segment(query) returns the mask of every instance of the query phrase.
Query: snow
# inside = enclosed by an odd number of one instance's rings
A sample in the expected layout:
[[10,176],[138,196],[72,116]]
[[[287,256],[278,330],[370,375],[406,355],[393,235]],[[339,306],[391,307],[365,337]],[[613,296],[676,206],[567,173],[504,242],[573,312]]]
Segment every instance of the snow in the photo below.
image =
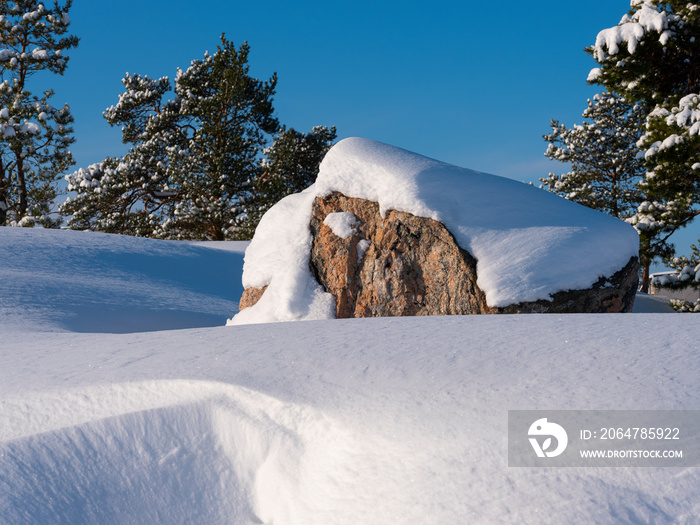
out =
[[131,332],[145,329],[157,330],[196,326],[221,326],[237,307],[237,301],[243,290],[239,280],[246,243],[233,243],[237,251],[212,250],[198,245],[86,232],[15,228],[0,228],[0,282],[6,283],[0,299],[0,316],[5,320],[3,328],[22,331],[34,327],[57,332]]
[[[549,298],[557,291],[588,288],[602,276],[610,276],[622,268],[637,254],[639,241],[636,231],[624,222],[523,183],[450,165],[395,147],[362,138],[348,138],[333,146],[322,162],[316,183],[305,191],[285,198],[264,216],[246,253],[243,277],[244,287],[268,288],[260,302],[231,319],[230,324],[333,318],[332,298],[318,287],[309,270],[311,238],[308,227],[313,199],[337,191],[347,196],[378,202],[382,216],[389,210],[398,210],[441,221],[455,237],[460,246],[477,258],[478,285],[485,292],[488,305],[497,307]],[[331,223],[342,221],[334,217]]]
[[363,239],[358,242],[357,246],[358,258],[358,262],[362,260],[367,250],[371,245],[371,244],[368,240],[364,239]]
[[[666,123],[671,129],[676,128],[680,128],[682,135],[672,133],[663,140],[659,140],[653,143],[644,153],[644,157],[648,160],[658,153],[668,149],[671,149],[700,133],[700,99],[697,94],[692,93],[683,97],[679,102],[677,107],[670,108],[671,110],[661,107],[654,108],[649,115],[650,118],[664,119]],[[649,141],[650,133],[646,132],[640,138],[637,144],[640,147]],[[695,163],[690,167],[693,169],[700,164]]]
[[31,122],[29,122],[25,121],[21,127],[21,130],[23,133],[36,134],[40,133],[41,129],[41,128],[38,124]]
[[625,43],[630,54],[635,53],[638,44],[648,33],[652,31],[660,34],[659,39],[662,45],[666,45],[670,37],[668,30],[668,18],[666,12],[658,11],[651,0],[636,1],[632,0],[631,7],[637,9],[631,17],[625,14],[617,26],[600,31],[593,49],[594,58],[599,62],[604,62],[607,53],[612,56],[616,55],[619,51],[619,45]]
[[[244,287],[268,288],[255,306],[247,308],[229,320],[228,324],[240,324],[300,320],[328,319],[333,317],[335,308],[333,296],[325,292],[312,275],[308,266],[311,237],[308,227],[299,226],[309,224],[314,193],[309,190],[285,197],[265,214],[256,228],[256,233],[246,250],[242,282]],[[291,269],[286,272],[279,270],[285,268]]]
[[47,51],[43,49],[37,48],[33,50],[32,55],[34,59],[39,60],[48,60],[49,56]]
[[587,82],[594,83],[600,78],[601,78],[602,74],[603,73],[601,68],[593,68],[589,73],[588,77],[587,78]]
[[696,349],[700,328],[684,314],[530,315],[335,320],[222,327],[240,295],[243,243],[174,242],[85,232],[0,228],[0,352],[0,515],[5,523],[162,523],[297,524],[534,523],[695,522],[699,516],[700,471],[692,468],[508,468],[507,463],[507,410],[524,409],[696,409],[700,403]]
[[356,228],[358,224],[358,220],[356,216],[349,212],[329,213],[324,220],[324,224],[329,227],[334,234],[340,238],[347,239],[356,232]]

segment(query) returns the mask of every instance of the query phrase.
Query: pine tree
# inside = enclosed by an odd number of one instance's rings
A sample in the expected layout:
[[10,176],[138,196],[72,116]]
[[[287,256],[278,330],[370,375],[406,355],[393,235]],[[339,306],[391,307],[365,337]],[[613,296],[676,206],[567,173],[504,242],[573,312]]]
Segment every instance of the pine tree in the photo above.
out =
[[600,210],[615,217],[625,219],[631,216],[643,199],[637,185],[644,173],[642,162],[637,157],[639,151],[635,144],[639,138],[645,114],[641,106],[627,104],[623,98],[613,93],[604,92],[588,100],[588,106],[582,115],[587,121],[570,129],[555,120],[551,121],[552,133],[544,136],[549,145],[545,155],[551,159],[571,164],[571,171],[561,175],[550,173],[548,178],[540,179],[549,190],[588,207]]
[[271,204],[292,193],[300,192],[313,184],[318,174],[320,163],[332,145],[337,136],[335,127],[315,126],[310,133],[303,133],[292,129],[281,129],[270,147],[265,150],[266,159],[262,162],[265,173],[261,180],[266,190],[262,192]]
[[336,127],[316,126],[308,133],[303,133],[293,129],[281,128],[270,147],[265,149],[262,164],[263,174],[256,182],[253,196],[249,203],[246,211],[248,220],[247,236],[251,236],[262,215],[279,200],[290,194],[300,192],[314,183],[318,174],[320,164],[336,138]]
[[628,104],[623,97],[614,93],[604,92],[590,100],[582,116],[589,121],[570,129],[552,120],[552,133],[544,136],[549,145],[545,155],[551,159],[571,163],[571,171],[561,175],[550,173],[548,178],[540,179],[548,189],[578,203],[604,212],[627,221],[635,227],[640,235],[640,265],[642,269],[642,291],[648,291],[650,280],[650,266],[654,260],[667,257],[674,251],[668,239],[675,230],[669,218],[672,208],[670,204],[651,201],[644,185],[646,170],[637,144],[641,136],[646,117],[643,103]]
[[73,213],[68,223],[73,228],[98,230],[113,233],[126,233],[139,236],[154,235],[160,226],[163,217],[171,213],[167,210],[174,205],[177,189],[169,186],[171,171],[169,152],[175,158],[179,150],[178,144],[183,142],[183,133],[180,128],[179,103],[164,103],[161,98],[171,89],[168,77],[156,80],[140,75],[127,75],[122,81],[127,91],[120,95],[118,104],[107,109],[103,115],[113,125],[122,122],[123,142],[133,146],[123,158],[110,158],[66,176],[69,191],[78,192],[74,199],[68,199],[60,208],[61,213]]
[[57,194],[57,184],[61,173],[74,163],[68,147],[74,142],[71,125],[74,120],[67,104],[58,109],[51,104],[53,90],[46,90],[39,96],[30,91],[30,81],[36,72],[45,71],[63,75],[69,60],[64,51],[77,47],[78,38],[68,35],[70,0],[61,7],[56,1],[51,9],[36,0],[17,0],[0,3],[0,72],[2,79],[0,86],[0,224],[31,225],[37,222],[45,226],[56,226],[60,221],[50,217],[51,205]]
[[684,256],[665,259],[668,266],[676,270],[675,279],[679,287],[692,286],[696,288],[700,287],[700,250],[696,244],[691,245],[692,253],[690,257]]
[[[127,74],[123,81],[126,91],[120,95],[118,103],[105,111],[104,116],[110,124],[122,126],[123,141],[132,147],[122,158],[109,158],[67,176],[68,189],[78,194],[61,205],[61,213],[72,214],[68,224],[73,228],[172,239],[249,239],[263,212],[280,198],[313,182],[321,159],[335,137],[335,128],[316,127],[309,135],[280,128],[272,103],[277,80],[276,73],[266,82],[249,76],[248,56],[250,51],[247,42],[237,48],[223,36],[216,52],[192,63],[186,71],[178,70],[174,85],[174,97],[167,101],[166,96],[173,88],[168,78],[152,79],[146,76]],[[271,147],[264,148],[275,131],[278,136]]]
[[[636,0],[617,26],[599,32],[595,45],[586,49],[601,66],[592,70],[588,78],[589,82],[604,85],[608,90],[620,93],[628,100],[642,102],[649,110],[638,144],[643,153],[646,173],[639,188],[649,197],[630,222],[638,229],[643,244],[652,237],[667,238],[678,229],[688,224],[699,214],[700,194],[700,115],[698,96],[700,88],[700,5],[684,1]],[[672,253],[674,247],[667,243],[664,248]]]
[[203,61],[194,61],[186,73],[179,72],[176,82],[176,95],[182,102],[181,112],[194,120],[196,129],[189,138],[188,147],[190,154],[184,157],[189,171],[178,170],[177,182],[184,196],[179,201],[175,211],[176,217],[172,225],[178,230],[183,225],[190,231],[203,222],[206,228],[205,235],[210,238],[222,239],[226,236],[239,237],[247,202],[252,198],[252,186],[261,173],[259,154],[267,143],[267,138],[279,128],[279,122],[274,116],[272,101],[277,81],[276,73],[266,83],[248,76],[249,45],[245,42],[238,50],[222,36],[222,44],[212,58],[206,54]]
[[211,239],[238,238],[246,205],[252,195],[253,184],[261,172],[259,154],[267,142],[267,137],[279,128],[272,104],[277,79],[275,73],[267,82],[250,77],[248,63],[249,45],[245,43],[237,48],[222,35],[221,44],[213,55],[206,54],[202,60],[194,60],[186,71],[178,70],[174,85],[175,96],[171,101],[163,98],[172,88],[167,77],[156,80],[144,76],[128,74],[123,80],[126,90],[119,98],[118,104],[106,110],[104,116],[110,124],[122,126],[124,142],[132,146],[124,158],[111,158],[67,176],[68,188],[78,195],[64,204],[60,211],[73,215],[69,221],[70,227],[133,235],[180,239]]
[[[691,256],[671,257],[664,260],[665,264],[677,271],[674,273],[665,273],[654,278],[654,285],[661,288],[681,289],[691,287],[697,290],[700,288],[700,249],[694,243],[691,247],[692,252]],[[670,303],[673,308],[681,312],[689,312],[700,313],[700,298],[693,302],[687,301],[683,299],[671,299]]]
[[700,71],[698,67],[698,55],[700,44],[696,39],[700,33],[700,5],[684,0],[632,0],[629,12],[623,16],[617,26],[599,32],[594,45],[585,49],[601,66],[590,71],[588,82],[604,85],[609,90],[622,94],[630,101],[645,101],[651,109],[655,106],[673,105],[686,95],[700,91]]

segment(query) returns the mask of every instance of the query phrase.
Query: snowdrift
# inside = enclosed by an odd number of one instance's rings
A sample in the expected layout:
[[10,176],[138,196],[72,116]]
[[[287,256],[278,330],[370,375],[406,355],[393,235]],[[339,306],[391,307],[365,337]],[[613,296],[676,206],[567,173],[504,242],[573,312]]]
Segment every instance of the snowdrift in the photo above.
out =
[[237,300],[242,292],[240,276],[246,242],[208,243],[165,241],[89,232],[16,228],[0,228],[0,281],[6,286],[0,297],[0,314],[5,329],[37,329],[59,331],[122,333],[205,326],[221,326],[238,308]]
[[658,314],[371,319],[328,321],[114,335],[9,333],[0,378],[0,514],[6,522],[102,523],[106,522],[330,524],[383,523],[542,523],[553,523],[689,522],[700,513],[697,501],[700,479],[697,469],[532,469],[507,467],[507,409],[690,409],[698,407],[698,364],[691,342],[700,334],[679,315],[663,315],[665,330],[658,330]]
[[[99,333],[130,322],[133,296],[155,313],[161,300],[165,316],[174,303],[185,309],[190,298],[215,299],[217,287],[204,278],[231,256],[240,263],[240,253],[176,243],[86,233],[0,229],[4,293],[0,297],[0,523],[209,523],[257,524],[460,523],[694,523],[700,518],[698,469],[604,468],[507,468],[507,411],[517,409],[696,409],[700,404],[696,348],[700,327],[681,314],[484,316],[340,320],[126,333]],[[83,334],[69,331],[74,312],[86,314],[102,295],[111,307],[110,325],[77,323]],[[166,280],[158,263],[163,257],[172,263]]]
[[477,259],[478,286],[485,292],[488,306],[496,307],[551,298],[555,292],[588,288],[602,276],[610,276],[624,267],[638,254],[639,240],[636,230],[622,221],[566,200],[556,195],[513,180],[457,167],[388,145],[361,138],[348,138],[333,146],[322,162],[316,183],[305,191],[283,199],[264,216],[246,253],[243,277],[244,287],[267,288],[259,302],[236,315],[229,324],[319,319],[334,317],[333,298],[316,283],[309,269],[312,238],[309,229],[313,199],[337,191],[348,197],[365,199],[378,203],[382,214],[391,209],[442,222],[454,236],[459,245]]
[[[284,403],[244,388],[218,383],[195,381],[154,381],[103,385],[4,399],[0,404],[3,413],[28,415],[20,427],[4,419],[0,485],[0,515],[9,523],[202,523],[261,522],[255,513],[283,516],[289,522],[304,523],[304,514],[293,508],[307,472],[298,465],[301,459],[325,460],[330,455],[335,436],[325,417],[315,410]],[[312,480],[309,489],[321,495],[324,489]],[[258,505],[252,507],[254,493]]]

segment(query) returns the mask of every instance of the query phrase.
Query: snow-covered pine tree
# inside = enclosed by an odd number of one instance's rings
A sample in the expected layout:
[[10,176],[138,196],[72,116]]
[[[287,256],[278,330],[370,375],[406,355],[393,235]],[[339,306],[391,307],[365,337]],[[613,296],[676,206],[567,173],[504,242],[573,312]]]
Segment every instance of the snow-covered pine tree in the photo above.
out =
[[603,85],[607,88],[623,95],[629,100],[646,101],[650,107],[678,102],[682,97],[690,93],[697,93],[700,88],[700,72],[697,67],[697,56],[700,44],[696,39],[700,30],[700,5],[686,0],[632,0],[630,9],[616,26],[600,31],[593,46],[585,49],[600,65],[591,71],[588,78],[589,82]]
[[262,163],[263,173],[254,186],[254,194],[246,209],[248,225],[246,233],[250,237],[263,214],[278,201],[287,195],[301,191],[314,183],[319,171],[319,165],[337,137],[335,127],[315,126],[310,133],[302,133],[293,128],[287,129],[283,127],[279,130],[272,145],[264,150],[264,157]]
[[275,73],[267,82],[250,77],[248,63],[249,45],[245,43],[237,48],[223,36],[213,56],[206,53],[202,60],[194,60],[186,71],[178,70],[174,85],[175,98],[165,101],[164,96],[172,88],[167,77],[156,80],[140,75],[127,75],[123,81],[126,88],[117,105],[107,109],[104,115],[110,124],[122,126],[124,142],[132,146],[123,158],[111,158],[66,176],[69,190],[77,192],[77,196],[66,201],[60,211],[72,215],[68,223],[72,227],[133,235],[177,239],[239,239],[245,208],[252,196],[253,185],[262,171],[259,154],[267,142],[267,137],[279,128],[272,104],[277,79]]
[[643,243],[651,235],[668,238],[671,233],[688,224],[700,213],[700,116],[698,95],[700,91],[700,4],[683,0],[632,0],[630,10],[615,27],[605,29],[598,34],[595,45],[586,49],[601,66],[590,71],[588,82],[604,85],[606,89],[622,94],[627,100],[643,102],[649,111],[638,145],[643,152],[646,172],[639,186],[649,198],[630,221],[638,230]]
[[73,213],[68,223],[70,227],[141,236],[155,236],[155,232],[159,231],[164,220],[172,214],[177,188],[171,187],[172,173],[178,166],[176,159],[181,148],[186,147],[186,133],[182,129],[179,102],[163,102],[163,97],[171,88],[168,77],[157,79],[127,73],[122,81],[126,89],[119,97],[119,102],[105,111],[104,116],[111,125],[122,124],[123,142],[132,145],[128,153],[122,158],[109,157],[101,162],[67,175],[68,190],[77,192],[75,199],[68,198],[60,208],[61,214]]
[[0,2],[0,74],[2,78],[0,85],[0,225],[32,225],[37,222],[45,226],[56,226],[60,220],[50,216],[52,203],[57,194],[57,183],[62,172],[74,163],[68,147],[74,142],[71,126],[73,119],[67,104],[58,109],[51,104],[52,90],[45,90],[39,96],[30,91],[30,79],[40,70],[62,75],[67,67],[69,57],[64,52],[77,46],[79,38],[67,34],[70,21],[68,12],[73,0],[67,0],[62,7],[57,1],[50,9],[37,0],[17,0],[13,2]]
[[669,266],[677,271],[677,277],[679,282],[696,287],[700,287],[700,250],[697,246],[700,245],[700,238],[697,245],[693,244],[691,247],[692,252],[690,256],[673,257],[665,261]]
[[567,173],[559,175],[550,172],[549,177],[540,179],[549,190],[581,204],[604,212],[627,221],[636,227],[640,235],[640,264],[642,268],[642,289],[648,291],[650,266],[654,259],[666,257],[672,253],[672,247],[666,242],[676,228],[669,228],[669,221],[664,220],[669,212],[668,207],[658,203],[649,202],[646,192],[641,184],[645,178],[646,171],[637,143],[642,134],[646,115],[643,103],[627,103],[624,97],[614,93],[603,92],[588,100],[588,106],[582,115],[587,121],[570,129],[556,121],[551,121],[552,132],[543,138],[550,144],[544,154],[551,159],[571,164],[571,170]]
[[543,138],[549,143],[545,155],[551,159],[571,164],[570,172],[559,175],[550,173],[548,178],[539,179],[549,190],[588,207],[600,210],[615,217],[626,219],[633,214],[639,204],[644,200],[637,185],[645,171],[641,162],[637,157],[639,151],[635,144],[639,138],[645,114],[640,104],[629,104],[621,97],[613,93],[604,92],[588,100],[588,106],[581,116],[588,120],[570,129],[555,120],[551,121],[552,132]]
[[[675,290],[691,287],[697,290],[700,288],[700,249],[694,243],[691,247],[692,253],[690,257],[685,256],[668,258],[663,261],[677,272],[673,273],[666,273],[656,276],[653,280],[655,286],[661,288],[667,288]],[[669,302],[673,308],[681,312],[689,312],[700,313],[700,298],[693,302],[682,299],[673,299]]]

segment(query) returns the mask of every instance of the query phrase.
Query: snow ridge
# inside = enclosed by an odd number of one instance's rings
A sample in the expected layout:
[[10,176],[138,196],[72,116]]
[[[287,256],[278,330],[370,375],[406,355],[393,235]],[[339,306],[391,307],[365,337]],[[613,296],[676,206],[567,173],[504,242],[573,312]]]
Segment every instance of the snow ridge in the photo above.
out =
[[[7,522],[43,521],[98,522],[105,517],[100,505],[109,505],[120,514],[110,518],[117,522],[140,522],[183,523],[183,514],[212,524],[248,515],[246,522],[271,523],[274,519],[286,523],[301,523],[310,516],[307,507],[333,483],[317,465],[318,461],[329,467],[343,459],[342,447],[348,447],[348,439],[341,426],[310,407],[282,402],[264,394],[234,385],[205,381],[163,380],[116,384],[106,384],[61,391],[34,393],[0,400],[0,435],[0,488],[5,497],[0,498],[0,513]],[[97,497],[101,490],[122,493],[132,504],[124,508]],[[171,469],[188,463],[190,474],[174,486],[170,479]],[[81,491],[92,494],[91,505],[77,506],[69,500]],[[34,466],[31,481],[23,474],[28,465]],[[199,492],[194,498],[187,481]],[[215,507],[207,504],[213,497],[218,501]],[[96,462],[91,469],[86,455]],[[37,494],[43,494],[41,503],[35,500]]]

